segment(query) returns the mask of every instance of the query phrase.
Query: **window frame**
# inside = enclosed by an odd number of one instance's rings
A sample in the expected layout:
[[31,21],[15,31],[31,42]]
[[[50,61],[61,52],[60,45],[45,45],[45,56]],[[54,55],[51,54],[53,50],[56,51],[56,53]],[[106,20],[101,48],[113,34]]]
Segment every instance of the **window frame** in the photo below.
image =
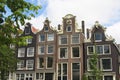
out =
[[[52,56],[48,56],[46,59],[46,68],[48,69],[52,69],[53,67],[54,62],[54,58]],[[48,59],[48,58],[52,58],[52,61],[51,67],[48,67],[48,65],[51,61],[49,60]],[[49,63],[49,61],[50,61],[50,62]]]
[[[94,38],[95,42],[101,42],[102,40],[103,35],[102,34],[101,32],[95,32],[94,34]],[[98,38],[99,35],[99,39],[95,39]]]
[[23,70],[24,69],[24,65],[25,61],[23,60],[19,60],[21,61],[17,62],[17,70]]
[[[103,71],[112,71],[113,68],[112,63],[112,58],[106,57],[108,58],[101,58],[100,61],[100,69]],[[102,59],[103,60],[104,59],[110,59],[110,68],[112,69],[103,69]]]
[[43,34],[39,34],[39,42],[45,42],[45,38],[46,40],[45,35],[46,34],[41,33]]
[[28,38],[30,39],[26,39],[27,44],[31,44],[32,42],[32,38]]
[[[72,25],[67,25],[66,28],[66,32],[71,32],[72,30]],[[70,27],[70,31],[69,29]]]
[[[18,57],[25,57],[25,48],[18,48]],[[21,56],[22,53],[23,56]]]
[[[38,52],[40,53],[37,54],[41,55],[44,55],[45,53],[45,46],[44,45],[40,45],[38,48]],[[43,52],[40,51],[43,50]]]
[[[68,36],[66,35],[61,35],[60,34],[59,38],[58,42],[59,40],[59,45],[67,45],[68,43]],[[64,43],[63,41],[62,43],[63,39],[67,42]]]
[[[72,46],[71,49],[71,54],[72,58],[80,58],[80,48],[79,46]],[[79,56],[77,57],[72,56],[76,53],[73,53],[73,48],[78,48],[79,52],[79,54],[78,52]]]
[[[80,34],[76,33],[74,34],[72,34],[71,37],[71,44],[79,44],[80,42]],[[73,40],[77,38],[78,40],[78,42]]]
[[[35,51],[34,47],[28,47],[27,50],[27,57],[34,57],[34,53]],[[31,50],[32,50],[32,51],[31,52]]]
[[[59,59],[68,59],[68,47],[64,47],[60,47],[59,50]],[[67,52],[66,50],[65,53],[64,57],[61,57],[61,49],[65,49],[66,48]]]
[[[48,33],[47,36],[47,41],[54,41],[54,33]],[[51,40],[51,38],[52,38],[52,39]]]
[[[39,61],[38,64],[38,69],[43,69],[45,65],[44,61],[44,57],[39,57],[38,60]],[[43,60],[41,64],[40,58]]]
[[[54,46],[52,45],[47,45],[47,54],[53,54],[54,52]],[[50,47],[52,47],[52,53],[51,50],[49,53],[49,49],[51,49]]]
[[[30,60],[26,60],[26,69],[29,70],[33,70],[34,66],[34,60],[32,59]],[[31,66],[31,68],[28,67]],[[29,63],[29,61],[30,61],[30,62]]]

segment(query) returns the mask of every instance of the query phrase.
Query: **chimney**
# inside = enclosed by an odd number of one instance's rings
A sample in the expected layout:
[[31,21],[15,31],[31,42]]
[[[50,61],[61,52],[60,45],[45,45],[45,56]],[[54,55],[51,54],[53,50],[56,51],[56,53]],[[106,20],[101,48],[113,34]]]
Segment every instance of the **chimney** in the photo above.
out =
[[84,31],[85,28],[84,21],[81,22],[82,26],[82,31],[83,35],[84,33],[85,29]]
[[61,30],[61,25],[59,23],[58,28],[58,30]]
[[89,35],[89,29],[87,27],[87,40],[90,36]]

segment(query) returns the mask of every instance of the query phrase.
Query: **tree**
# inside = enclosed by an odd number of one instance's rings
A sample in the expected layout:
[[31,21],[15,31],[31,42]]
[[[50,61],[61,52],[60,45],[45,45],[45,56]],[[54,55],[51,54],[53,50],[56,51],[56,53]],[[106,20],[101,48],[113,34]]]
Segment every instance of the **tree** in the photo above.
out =
[[98,66],[98,57],[96,49],[96,45],[95,47],[95,52],[94,52],[92,56],[91,54],[89,61],[89,65],[91,69],[91,71],[89,73],[93,76],[88,78],[91,80],[102,80],[102,73]]
[[[40,6],[37,6],[23,0],[0,0],[0,76],[1,80],[6,80],[6,76],[8,73],[9,72],[14,71],[16,66],[17,59],[16,58],[15,52],[15,48],[10,47],[14,45],[15,46],[17,45],[18,46],[26,44],[24,43],[26,39],[26,37],[18,37],[19,34],[21,34],[20,25],[24,25],[26,19],[32,19],[30,18],[35,16],[34,15],[38,13],[38,9],[40,9]],[[9,15],[5,13],[8,13],[7,10],[10,10],[10,14]]]

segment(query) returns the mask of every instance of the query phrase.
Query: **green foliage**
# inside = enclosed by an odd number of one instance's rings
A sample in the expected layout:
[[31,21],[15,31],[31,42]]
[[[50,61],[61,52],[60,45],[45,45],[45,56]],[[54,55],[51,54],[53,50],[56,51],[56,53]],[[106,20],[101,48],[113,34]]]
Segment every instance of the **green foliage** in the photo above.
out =
[[85,75],[87,74],[83,74],[82,79],[83,80],[88,80],[87,76]]
[[[34,15],[38,13],[38,9],[40,9],[40,6],[36,6],[30,3],[23,0],[0,0],[0,69],[1,75],[0,73],[1,80],[6,80],[5,77],[6,74],[10,71],[10,72],[15,70],[17,61],[19,61],[16,58],[15,52],[15,48],[11,48],[10,46],[12,45],[16,46],[27,45],[26,42],[26,38],[32,38],[29,36],[23,37],[19,37],[19,36],[21,33],[20,26],[23,25],[24,25],[26,19],[32,19],[30,18],[35,16]],[[11,12],[7,12],[8,8]],[[5,15],[7,14],[5,13],[11,13],[9,14]]]
[[[92,70],[88,73],[92,74],[90,75],[95,77],[93,78],[96,80],[102,80],[102,71],[99,69],[98,64],[98,56],[96,52],[96,48],[95,51],[93,54],[92,56],[91,54],[89,61],[89,65],[90,65]],[[95,47],[96,47],[96,46],[95,45]],[[91,78],[91,80],[92,80],[92,79]]]

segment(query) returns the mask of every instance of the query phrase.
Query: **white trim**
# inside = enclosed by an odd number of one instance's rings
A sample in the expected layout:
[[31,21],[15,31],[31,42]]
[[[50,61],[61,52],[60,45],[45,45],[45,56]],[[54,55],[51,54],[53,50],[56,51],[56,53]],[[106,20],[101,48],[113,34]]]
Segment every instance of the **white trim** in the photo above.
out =
[[[59,47],[59,48],[58,52],[59,50],[58,54],[59,53],[58,57],[60,58],[58,59],[68,59],[68,47]],[[62,48],[66,48],[67,52],[66,50],[65,57],[61,58],[60,55],[60,49]]]
[[[76,58],[74,59],[79,58],[81,57],[80,53],[81,54],[80,50],[81,52],[80,47],[81,46],[72,46],[71,49],[71,58]],[[79,49],[79,57],[73,57],[73,52],[72,54],[73,50],[74,47],[78,47]]]

